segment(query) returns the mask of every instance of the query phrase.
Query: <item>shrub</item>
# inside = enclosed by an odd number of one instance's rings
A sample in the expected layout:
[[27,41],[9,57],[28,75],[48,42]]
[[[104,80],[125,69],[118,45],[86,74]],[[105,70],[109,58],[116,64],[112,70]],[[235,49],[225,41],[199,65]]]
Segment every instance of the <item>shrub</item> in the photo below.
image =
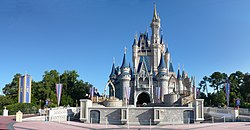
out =
[[7,105],[6,107],[9,111],[9,115],[15,115],[17,111],[18,113],[19,109],[23,114],[33,114],[37,113],[38,109],[38,106],[35,105],[30,103],[14,103],[16,104]]

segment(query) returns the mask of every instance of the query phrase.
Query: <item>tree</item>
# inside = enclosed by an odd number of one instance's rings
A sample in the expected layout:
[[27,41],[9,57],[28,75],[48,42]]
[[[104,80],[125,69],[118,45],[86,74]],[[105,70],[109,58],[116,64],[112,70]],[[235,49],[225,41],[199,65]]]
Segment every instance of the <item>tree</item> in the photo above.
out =
[[[241,97],[241,93],[240,90],[242,87],[244,78],[244,74],[242,72],[238,71],[237,71],[234,73],[230,74],[229,78],[230,86],[230,102],[233,103],[235,99],[239,98]],[[230,105],[233,106],[234,106],[234,104]]]
[[204,76],[202,81],[200,81],[199,86],[200,86],[199,90],[203,89],[201,90],[204,92],[205,92],[205,90],[208,95],[208,90],[207,86],[208,78],[207,76]]
[[11,83],[4,85],[6,86],[2,89],[4,94],[10,98],[12,100],[13,100],[14,103],[17,103],[18,101],[18,93],[19,83],[19,79],[21,76],[22,75],[18,73],[14,75],[14,78],[13,78]]
[[227,79],[227,75],[225,73],[215,72],[208,78],[208,82],[210,83],[210,87],[214,88],[215,91],[216,89],[217,93],[220,89],[224,87],[224,83],[225,83]]

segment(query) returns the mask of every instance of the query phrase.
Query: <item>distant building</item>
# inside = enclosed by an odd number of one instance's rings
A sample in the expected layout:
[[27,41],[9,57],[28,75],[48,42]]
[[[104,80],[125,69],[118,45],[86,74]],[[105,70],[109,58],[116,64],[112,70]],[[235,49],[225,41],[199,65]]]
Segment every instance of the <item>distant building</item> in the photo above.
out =
[[31,87],[32,77],[29,75],[25,74],[25,75],[20,77],[19,80],[19,84],[18,99],[18,103],[31,103]]

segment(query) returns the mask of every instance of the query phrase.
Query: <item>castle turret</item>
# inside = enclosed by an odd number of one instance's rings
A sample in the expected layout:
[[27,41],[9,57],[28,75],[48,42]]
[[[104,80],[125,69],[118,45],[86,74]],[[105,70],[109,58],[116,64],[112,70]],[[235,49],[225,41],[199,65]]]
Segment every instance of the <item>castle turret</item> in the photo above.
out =
[[115,70],[115,66],[114,63],[113,63],[111,72],[109,77],[111,80],[116,78]]
[[152,21],[150,25],[152,32],[151,40],[152,62],[151,60],[153,68],[153,69],[156,74],[158,70],[157,68],[159,64],[161,56],[161,52],[162,53],[164,49],[163,47],[164,45],[160,43],[160,37],[159,33],[161,25],[160,27],[160,18],[158,14],[157,15],[156,5],[154,5],[154,10],[153,17]]
[[151,25],[152,33],[151,39],[153,44],[155,43],[159,43],[159,39],[160,39],[159,35],[160,27],[160,18],[158,14],[157,15],[156,5],[154,5],[154,10],[153,17],[150,27]]
[[168,47],[168,45],[166,45],[165,54],[164,58],[165,58],[166,67],[167,67],[169,73],[169,65],[168,64],[170,60],[170,55]]
[[126,89],[127,91],[129,86],[130,88],[130,79],[131,81],[130,68],[128,62],[127,64],[126,55],[126,47],[125,50],[122,64],[121,69],[121,83],[120,94],[122,95],[116,96],[120,99],[126,101],[124,100],[128,100],[126,94]]
[[179,90],[177,90],[179,94],[183,94],[183,88],[182,77],[180,73],[180,67],[178,68],[177,77],[177,89]]
[[174,73],[174,71],[172,63],[172,59],[170,59],[169,68],[169,73]]
[[167,86],[168,88],[167,82],[168,78],[167,77],[167,70],[166,65],[164,59],[163,52],[161,55],[160,65],[159,63],[158,69],[158,73],[157,77],[158,81],[158,85],[160,88],[161,92],[161,96],[160,96],[161,98],[160,99],[162,103],[164,99],[164,95],[167,94],[168,94],[168,90]]

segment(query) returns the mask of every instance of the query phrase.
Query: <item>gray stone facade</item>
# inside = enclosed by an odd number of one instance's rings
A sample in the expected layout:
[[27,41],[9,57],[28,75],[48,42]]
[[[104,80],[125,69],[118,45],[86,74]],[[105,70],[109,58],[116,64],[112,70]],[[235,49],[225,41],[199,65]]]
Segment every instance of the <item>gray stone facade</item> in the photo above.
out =
[[[108,125],[109,124],[126,124],[126,123],[138,125],[149,125],[151,120],[151,124],[184,124],[186,119],[190,118],[190,120],[195,120],[191,118],[192,117],[184,117],[184,112],[187,111],[194,111],[194,108],[186,107],[127,107],[123,107],[119,108],[115,107],[109,108],[96,108],[92,107],[88,109],[89,113],[91,113],[91,111],[99,111],[100,115],[99,116],[100,122],[98,123],[105,124],[107,120]],[[128,117],[126,122],[125,123],[121,121],[122,117],[121,111],[122,109],[126,109],[128,113]],[[154,119],[154,109],[156,109],[160,111],[160,120],[156,122]],[[89,120],[88,123],[91,123],[91,120]],[[89,119],[91,118],[90,116]],[[94,120],[96,119],[91,119]]]

